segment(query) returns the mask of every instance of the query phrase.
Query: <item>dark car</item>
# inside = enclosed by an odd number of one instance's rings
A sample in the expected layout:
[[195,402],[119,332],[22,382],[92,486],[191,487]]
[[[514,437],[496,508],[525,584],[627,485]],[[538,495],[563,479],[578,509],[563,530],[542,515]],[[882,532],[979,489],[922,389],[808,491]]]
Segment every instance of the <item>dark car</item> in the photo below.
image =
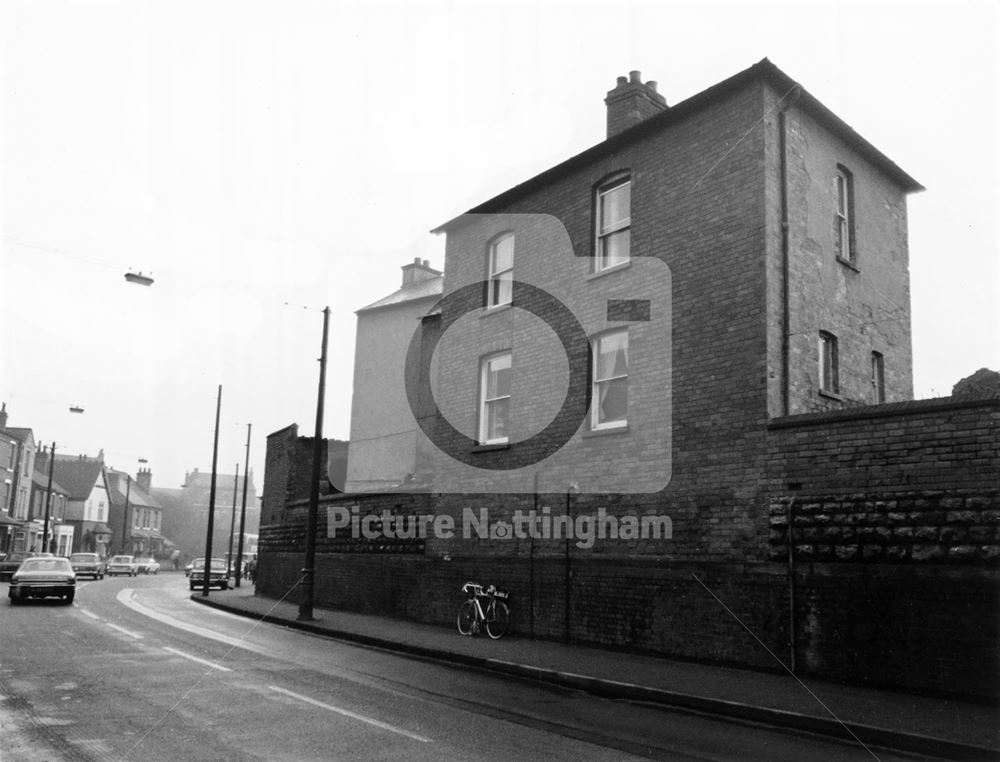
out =
[[23,561],[29,558],[38,556],[37,553],[29,551],[13,551],[0,558],[0,580],[10,580]]
[[[223,590],[227,590],[229,586],[229,574],[225,560],[220,558],[212,558],[209,570],[208,583],[209,587],[216,586]],[[206,566],[204,558],[198,558],[193,561],[189,579],[190,590],[194,590],[204,585]]]
[[78,578],[82,576],[89,576],[95,579],[103,579],[105,572],[105,564],[97,553],[85,553],[72,553],[69,559],[72,567]]
[[73,603],[76,586],[76,576],[69,560],[61,557],[34,557],[25,559],[12,577],[8,594],[12,606],[30,598],[61,597],[67,605]]

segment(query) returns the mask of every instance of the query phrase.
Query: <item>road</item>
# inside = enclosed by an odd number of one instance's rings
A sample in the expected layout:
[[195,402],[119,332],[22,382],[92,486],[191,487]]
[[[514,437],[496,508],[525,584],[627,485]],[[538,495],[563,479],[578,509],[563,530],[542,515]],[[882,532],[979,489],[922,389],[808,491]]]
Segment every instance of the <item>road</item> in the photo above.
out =
[[[299,760],[381,759],[420,760],[612,760],[645,759],[696,760],[861,760],[874,758],[863,749],[817,738],[562,691],[352,645],[230,615],[191,602],[186,578],[174,572],[157,575],[81,582],[72,607],[53,600],[9,607],[6,583],[0,586],[0,756],[5,762],[49,760]],[[908,759],[879,752],[879,759]]]

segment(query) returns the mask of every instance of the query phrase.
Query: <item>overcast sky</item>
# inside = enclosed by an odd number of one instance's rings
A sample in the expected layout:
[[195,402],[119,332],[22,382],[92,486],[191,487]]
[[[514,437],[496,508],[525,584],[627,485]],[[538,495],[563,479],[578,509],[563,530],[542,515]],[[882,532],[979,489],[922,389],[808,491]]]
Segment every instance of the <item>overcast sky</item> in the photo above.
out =
[[[909,203],[915,396],[947,396],[954,382],[985,365],[1000,370],[998,255],[998,66],[998,5],[994,2],[812,4],[619,2],[332,2],[80,0],[8,1],[0,5],[0,393],[13,425],[27,427],[63,452],[94,454],[103,447],[109,465],[133,472],[147,458],[155,486],[176,487],[193,468],[210,471],[217,385],[223,385],[219,470],[230,474],[243,461],[247,422],[254,423],[250,462],[262,484],[265,435],[296,421],[303,435],[313,433],[323,305],[332,307],[325,435],[348,438],[356,310],[398,288],[401,265],[418,256],[442,266],[444,241],[427,232],[439,223],[605,138],[605,95],[619,76],[638,68],[674,104],[768,57],[927,188]],[[124,282],[127,270],[151,272],[156,283],[147,289]]]

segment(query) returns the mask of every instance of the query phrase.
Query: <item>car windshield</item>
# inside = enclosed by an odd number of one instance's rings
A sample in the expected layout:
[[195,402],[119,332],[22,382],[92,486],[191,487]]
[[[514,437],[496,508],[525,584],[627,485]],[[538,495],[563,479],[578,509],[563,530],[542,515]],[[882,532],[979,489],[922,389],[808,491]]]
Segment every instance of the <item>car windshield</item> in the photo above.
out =
[[68,572],[72,570],[67,560],[62,558],[46,558],[33,558],[25,560],[22,565],[20,571],[61,571]]
[[98,560],[96,554],[79,553],[71,555],[70,560],[78,562],[90,562]]
[[116,556],[112,558],[111,563],[131,563],[133,557],[129,556]]
[[[222,559],[213,558],[211,564],[212,570],[221,571],[225,571],[227,568],[225,561]],[[204,569],[205,563],[204,558],[195,559],[193,566],[194,569]]]

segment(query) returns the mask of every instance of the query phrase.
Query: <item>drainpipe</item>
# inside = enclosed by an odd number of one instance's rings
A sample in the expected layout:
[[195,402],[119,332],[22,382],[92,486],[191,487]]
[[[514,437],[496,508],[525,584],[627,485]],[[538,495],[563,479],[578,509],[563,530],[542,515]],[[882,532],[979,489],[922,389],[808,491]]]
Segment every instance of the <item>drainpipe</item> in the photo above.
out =
[[796,650],[795,583],[794,548],[793,539],[792,524],[794,512],[793,510],[795,497],[793,496],[787,499],[786,508],[786,531],[788,551],[787,561],[788,571],[789,617],[789,644],[790,670],[794,676],[796,672]]
[[788,101],[783,105],[778,114],[779,130],[781,221],[782,245],[782,413],[785,417],[790,414],[790,234],[786,115],[789,108],[794,105],[800,93],[800,88],[796,85]]
[[[534,591],[535,587],[534,576],[534,539],[535,531],[533,526],[529,534],[529,588],[528,592],[529,624],[529,637],[534,638]],[[532,516],[537,518],[538,502],[538,474],[537,471],[533,474],[533,511]]]

